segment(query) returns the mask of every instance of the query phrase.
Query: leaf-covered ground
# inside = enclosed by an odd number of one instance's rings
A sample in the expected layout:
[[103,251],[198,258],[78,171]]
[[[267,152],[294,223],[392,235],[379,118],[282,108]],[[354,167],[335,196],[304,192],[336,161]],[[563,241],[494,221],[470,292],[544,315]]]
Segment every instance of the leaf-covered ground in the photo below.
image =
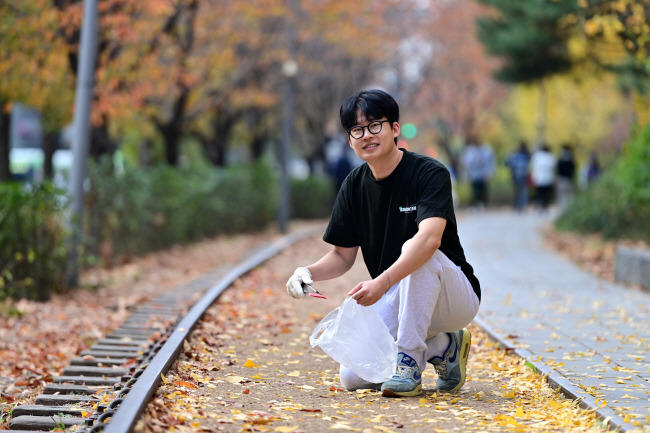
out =
[[136,305],[220,267],[238,263],[257,245],[267,242],[279,235],[271,233],[219,237],[185,247],[178,247],[145,256],[111,269],[92,269],[83,273],[80,278],[82,286],[88,289],[53,296],[49,302],[11,301],[0,302],[0,429],[7,429],[10,412],[17,404],[31,404],[42,388],[63,370],[78,353],[92,345],[95,341],[119,326],[129,314],[126,307]]
[[321,240],[300,243],[237,281],[210,310],[191,338],[180,358],[169,371],[137,427],[137,432],[190,431],[208,431],[239,432],[243,431],[290,432],[346,431],[373,432],[512,431],[600,432],[606,430],[592,412],[583,410],[548,387],[543,379],[517,357],[509,354],[492,343],[480,329],[472,327],[473,340],[466,386],[457,394],[436,394],[432,389],[436,379],[432,368],[424,372],[424,395],[415,398],[387,399],[374,391],[347,392],[340,388],[337,364],[320,350],[309,345],[309,336],[320,319],[343,300],[352,282],[368,276],[359,264],[344,277],[330,282],[319,282],[317,288],[329,298],[294,300],[286,295],[285,281],[297,265],[310,263],[329,249]]
[[[235,288],[227,292],[198,328],[183,356],[166,378],[169,383],[160,388],[140,426],[140,430],[167,431],[171,428],[187,431],[311,431],[360,429],[364,431],[449,431],[482,430],[511,431],[535,429],[539,431],[601,431],[597,421],[588,412],[577,410],[573,404],[546,388],[542,380],[516,358],[495,347],[478,329],[472,328],[473,342],[470,360],[470,378],[459,395],[435,395],[430,392],[435,379],[430,369],[425,372],[425,395],[420,398],[387,400],[373,392],[349,393],[340,390],[335,363],[320,351],[309,348],[308,335],[321,317],[340,303],[350,281],[366,272],[357,267],[349,277],[317,286],[330,297],[327,301],[311,299],[296,302],[285,294],[284,283],[297,264],[304,264],[324,251],[318,241],[299,245],[238,281]],[[128,315],[127,306],[135,305],[220,267],[240,262],[253,248],[278,236],[270,233],[222,237],[149,255],[110,269],[94,269],[83,273],[81,280],[86,290],[54,296],[49,302],[9,301],[0,304],[0,429],[7,428],[8,417],[14,405],[31,403],[45,385],[61,372],[78,353],[121,324]],[[595,270],[612,268],[608,254],[602,254],[602,245],[595,244]],[[584,238],[578,237],[572,248],[560,247],[565,251],[578,253],[584,250],[579,244]]]
[[602,237],[596,234],[580,234],[569,232],[558,232],[547,226],[543,228],[544,238],[548,246],[566,258],[573,261],[587,271],[603,279],[611,282],[615,282],[615,258],[617,245],[625,245],[632,248],[649,249],[650,246],[641,241],[621,240],[617,242],[604,240]]

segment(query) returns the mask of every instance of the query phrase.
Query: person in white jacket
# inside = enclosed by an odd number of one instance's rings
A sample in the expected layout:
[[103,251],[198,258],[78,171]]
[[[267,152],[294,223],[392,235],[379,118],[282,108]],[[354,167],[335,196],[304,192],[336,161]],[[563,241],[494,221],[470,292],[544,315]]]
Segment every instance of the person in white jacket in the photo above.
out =
[[549,147],[544,143],[533,154],[531,160],[531,174],[536,196],[536,201],[542,211],[547,211],[553,199],[554,188],[556,176],[556,170],[557,162],[556,158],[550,151]]

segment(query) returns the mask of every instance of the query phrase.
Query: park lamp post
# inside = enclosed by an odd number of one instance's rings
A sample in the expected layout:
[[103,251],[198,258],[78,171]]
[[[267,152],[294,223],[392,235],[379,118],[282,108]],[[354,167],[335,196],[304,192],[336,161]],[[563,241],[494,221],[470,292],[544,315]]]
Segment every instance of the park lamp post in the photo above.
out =
[[280,158],[281,164],[280,197],[278,219],[279,229],[281,233],[286,233],[288,228],[288,222],[290,218],[291,198],[291,189],[289,167],[289,158],[292,139],[294,116],[294,94],[295,78],[298,72],[298,66],[296,61],[291,58],[285,61],[282,66],[282,73],[286,79],[283,100],[283,111],[282,134]]
[[69,222],[72,237],[68,259],[68,284],[72,287],[77,287],[79,283],[78,278],[79,262],[78,251],[81,237],[84,202],[84,185],[89,148],[90,134],[90,116],[97,45],[98,14],[97,7],[97,0],[84,0],[84,11],[81,29],[81,40],[77,68],[77,76],[74,111],[72,149],[73,153],[73,164],[71,168],[71,177],[69,185],[69,192],[71,203]]

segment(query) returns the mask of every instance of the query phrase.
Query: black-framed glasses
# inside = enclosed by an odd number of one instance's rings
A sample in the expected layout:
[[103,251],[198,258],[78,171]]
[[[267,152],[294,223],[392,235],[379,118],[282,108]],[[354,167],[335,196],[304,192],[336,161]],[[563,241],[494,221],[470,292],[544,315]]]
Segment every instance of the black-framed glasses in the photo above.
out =
[[348,130],[348,134],[353,138],[358,139],[362,139],[365,133],[364,129],[368,129],[369,133],[375,135],[380,133],[382,129],[383,122],[391,122],[388,120],[381,120],[379,121],[374,121],[365,126],[356,126]]

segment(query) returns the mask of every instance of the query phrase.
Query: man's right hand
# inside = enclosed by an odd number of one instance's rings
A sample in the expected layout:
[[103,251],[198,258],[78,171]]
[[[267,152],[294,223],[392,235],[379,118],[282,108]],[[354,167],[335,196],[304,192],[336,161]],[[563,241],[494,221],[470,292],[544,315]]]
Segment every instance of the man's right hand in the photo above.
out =
[[306,293],[304,286],[306,284],[312,284],[313,282],[310,271],[305,267],[298,267],[294,272],[287,282],[286,286],[287,288],[287,293],[294,298],[298,299],[305,297]]

